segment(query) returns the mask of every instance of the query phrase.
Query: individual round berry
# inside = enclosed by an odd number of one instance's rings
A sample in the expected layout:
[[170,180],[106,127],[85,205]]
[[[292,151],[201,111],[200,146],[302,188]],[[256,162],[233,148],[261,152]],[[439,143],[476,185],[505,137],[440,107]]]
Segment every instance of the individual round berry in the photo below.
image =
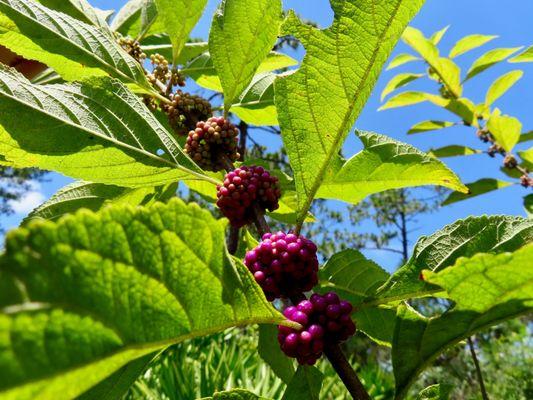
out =
[[[316,253],[317,247],[313,242],[303,237],[288,233],[278,232],[274,234],[266,233],[262,238],[262,242],[255,248],[247,253],[244,260],[245,264],[255,277],[257,282],[262,288],[268,300],[272,301],[277,298],[294,296],[310,290],[318,283],[318,261]],[[301,302],[295,312],[305,313],[315,307],[312,296],[311,301]],[[259,277],[265,276],[264,280],[257,277],[256,272],[264,273]],[[288,251],[291,245],[297,247],[292,251]],[[322,310],[328,305],[324,303]],[[289,312],[294,312],[289,308]]]
[[[212,113],[211,105],[209,101],[199,96],[189,94],[178,89],[175,93],[170,95],[171,104],[161,103],[161,110],[167,114],[169,123],[175,133],[183,137],[190,131],[196,128],[198,122],[206,120]],[[173,70],[170,79],[176,80],[176,76]]]
[[222,117],[211,117],[205,122],[201,121],[196,124],[196,128],[189,132],[185,146],[185,150],[194,161],[201,167],[206,170],[213,171],[223,170],[226,164],[224,158],[232,162],[236,161],[240,156],[237,150],[238,138],[238,129],[231,123]]
[[[341,301],[335,293],[331,292],[322,296],[317,294],[312,295],[311,301],[303,300],[296,306],[288,307],[283,314],[290,320],[302,324],[302,329],[298,330],[284,326],[278,326],[278,341],[282,350],[286,355],[297,359],[299,363],[313,365],[321,356],[325,344],[336,344],[347,339],[355,333],[355,325],[351,319],[352,305],[347,301]],[[320,310],[316,305],[320,305]]]
[[271,175],[260,166],[243,166],[230,172],[226,175],[222,185],[217,186],[217,205],[220,209],[223,215],[229,219],[231,225],[238,228],[253,222],[254,216],[254,212],[253,205],[257,205],[261,210],[275,211],[279,206],[278,201],[281,195],[277,177]]

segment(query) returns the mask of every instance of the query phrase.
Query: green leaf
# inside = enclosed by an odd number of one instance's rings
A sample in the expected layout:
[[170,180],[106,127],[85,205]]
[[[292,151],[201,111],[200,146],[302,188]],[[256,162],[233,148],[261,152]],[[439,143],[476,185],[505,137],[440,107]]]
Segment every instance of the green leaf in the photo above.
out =
[[177,60],[183,48],[189,37],[190,33],[200,18],[207,3],[207,0],[154,0],[157,7],[158,14],[158,18],[165,28],[165,31],[169,36],[173,49],[173,64],[177,64]]
[[461,97],[462,89],[460,78],[460,69],[452,60],[445,58],[439,56],[438,49],[432,41],[425,38],[421,31],[412,27],[407,27],[402,36],[403,41],[420,54],[424,60],[428,63],[432,70],[455,98]]
[[284,143],[294,173],[299,205],[299,226],[304,219],[331,163],[338,159],[338,151],[369,96],[383,66],[406,25],[422,6],[423,0],[405,1],[401,0],[352,0],[340,1],[336,0],[331,3],[335,15],[333,23],[329,28],[321,30],[302,23],[292,11],[283,25],[283,34],[293,34],[301,41],[307,51],[299,70],[275,81],[276,105]]
[[531,131],[522,133],[520,136],[518,144],[519,143],[521,143],[533,140],[533,130]]
[[[222,92],[222,88],[220,80],[213,65],[213,61],[209,53],[205,53],[192,60],[181,72],[184,74],[191,77],[200,86],[215,91]],[[275,52],[270,52],[266,59],[263,60],[257,71],[257,74],[250,85],[252,85],[256,79],[259,79],[262,73],[268,72],[292,66],[297,64],[297,61],[286,55]],[[241,96],[241,97],[245,95],[249,88],[246,88]]]
[[396,90],[421,77],[425,74],[402,73],[397,75],[390,80],[385,87],[382,92],[380,97],[381,101],[389,94]]
[[456,221],[431,235],[419,239],[408,262],[394,273],[386,284],[378,291],[377,298],[385,302],[389,300],[400,300],[423,295],[436,291],[418,278],[423,269],[429,269],[436,272],[454,264],[459,257],[470,257],[481,252],[501,253],[507,251],[513,251],[532,241],[533,241],[533,221],[519,217],[501,216],[483,216],[481,217],[471,217]]
[[378,111],[412,105],[427,101],[428,99],[425,93],[421,92],[413,91],[406,91],[398,94],[388,99],[386,103],[379,108],[378,107]]
[[492,105],[495,101],[508,91],[523,75],[523,71],[519,70],[515,70],[507,73],[501,76],[494,81],[488,90],[485,99],[485,105],[488,106]]
[[443,201],[442,206],[447,205],[472,198],[489,192],[507,187],[513,184],[510,182],[504,181],[492,178],[483,178],[471,183],[466,184],[470,192],[466,193],[453,192]]
[[454,58],[467,52],[477,48],[497,38],[499,36],[488,35],[475,34],[466,36],[459,40],[450,51],[449,56],[450,58]]
[[441,158],[471,155],[478,154],[482,153],[482,151],[465,146],[459,145],[450,145],[435,149],[431,149],[428,154],[434,157]]
[[518,154],[522,160],[531,165],[533,165],[533,147],[530,147],[530,148],[524,151],[519,151]]
[[304,365],[299,365],[297,370],[287,388],[281,400],[299,400],[303,399],[310,400],[319,400],[319,396],[323,379],[323,375],[316,367]]
[[436,384],[427,387],[420,392],[415,400],[448,400],[450,395],[453,388],[452,384]]
[[438,317],[426,318],[407,306],[401,306],[398,311],[398,319],[395,327],[392,354],[394,372],[396,383],[396,399],[404,398],[409,387],[416,379],[418,375],[443,351],[478,331],[509,318],[515,317],[533,310],[533,245],[528,245],[512,253],[495,254],[478,254],[471,258],[458,260],[455,266],[436,273],[428,271],[424,273],[424,277],[428,282],[438,285],[447,291],[449,298],[455,302],[455,306]]
[[522,123],[516,118],[505,115],[500,115],[499,112],[493,112],[487,122],[487,128],[495,139],[498,144],[507,151],[510,152],[519,141],[522,129]]
[[449,25],[436,32],[430,37],[430,41],[435,45],[438,45],[449,28],[451,26]]
[[514,48],[499,48],[491,50],[487,52],[474,61],[474,62],[468,71],[466,76],[465,81],[468,80],[482,72],[496,64],[504,60],[522,48],[523,47],[516,47]]
[[259,325],[259,332],[258,353],[263,360],[269,365],[272,370],[281,380],[287,384],[289,384],[295,373],[295,370],[292,359],[289,358],[282,352],[277,340],[278,331],[276,325]]
[[243,389],[231,389],[233,390],[217,392],[211,397],[199,399],[202,400],[270,400],[263,397],[258,396],[251,392],[247,390]]
[[407,133],[410,134],[420,133],[430,131],[443,129],[449,127],[456,125],[454,122],[444,121],[430,120],[426,120],[428,121],[423,121],[412,126]]
[[220,331],[232,326],[259,323],[284,323],[282,315],[271,306],[242,263],[229,258],[225,245],[225,221],[218,221],[195,204],[187,205],[176,198],[166,205],[158,203],[150,207],[109,207],[96,214],[86,211],[65,218],[56,223],[48,222],[31,224],[8,234],[5,253],[0,257],[0,270],[23,284],[27,301],[20,304],[1,304],[0,325],[0,366],[3,372],[0,378],[0,392],[3,399],[74,398],[132,360],[187,339]]
[[374,262],[366,258],[358,250],[348,249],[335,254],[331,257],[319,271],[320,284],[322,293],[332,290],[336,291],[340,297],[349,301],[356,307],[361,301],[374,294],[377,289],[389,278],[389,274]]
[[364,307],[353,312],[352,317],[355,321],[357,330],[362,332],[375,342],[382,346],[391,347],[396,319],[396,306],[381,305],[380,306],[370,307]]
[[390,62],[386,69],[386,70],[390,70],[392,69],[400,66],[413,61],[417,61],[421,60],[420,58],[410,54],[406,53],[401,53],[394,57]]
[[76,212],[78,209],[85,208],[93,211],[97,211],[109,203],[119,204],[140,205],[149,205],[156,201],[165,201],[174,196],[177,190],[177,182],[164,187],[131,189],[116,186],[80,181],[68,185],[61,189],[43,204],[36,208],[25,218],[24,223],[28,222],[35,219],[42,219],[55,220],[67,214]]
[[100,15],[96,9],[91,6],[87,0],[36,0],[46,7],[62,12],[84,22],[100,27],[106,31],[110,32],[109,26],[104,18]]
[[122,398],[129,388],[148,366],[150,362],[154,359],[158,352],[154,352],[136,359],[127,364],[86,392],[76,398],[76,400],[114,400]]
[[224,106],[226,113],[250,83],[262,61],[267,57],[275,43],[279,32],[282,8],[280,0],[224,0],[219,9],[214,15],[209,36],[209,48],[211,56],[223,89],[224,97]]
[[533,194],[530,194],[524,197],[524,207],[526,211],[527,214],[530,218],[533,217]]
[[141,38],[147,36],[164,32],[165,28],[161,19],[157,17],[157,9],[153,0],[129,0],[119,11],[113,19],[111,26],[112,30],[120,33],[125,36],[133,38]]
[[424,153],[409,145],[375,133],[358,131],[358,135],[364,145],[364,149],[342,164],[331,169],[319,191],[318,198],[335,199],[355,204],[371,194],[397,188],[427,185],[438,185],[461,191],[467,191],[466,187],[461,183],[458,177],[439,160]]
[[514,57],[508,60],[511,63],[529,62],[533,62],[533,46],[529,46],[526,50]]
[[0,153],[16,167],[36,167],[46,170],[53,170],[75,178],[100,183],[131,187],[152,187],[175,182],[182,179],[200,179],[219,182],[202,174],[200,169],[184,154],[175,140],[162,126],[137,96],[128,91],[120,82],[107,78],[94,79],[89,83],[66,85],[33,85],[18,73],[5,67],[0,67]]
[[[172,59],[172,45],[167,34],[151,35],[142,41],[142,51],[148,56],[155,54],[161,54],[168,60]],[[185,65],[195,58],[208,51],[208,42],[192,42],[185,44],[177,60],[176,61],[178,65]]]
[[277,75],[270,73],[261,73],[254,77],[249,87],[245,89],[240,98],[238,103],[234,104],[230,110],[238,116],[242,120],[249,124],[259,126],[267,126],[278,125],[277,113],[274,101],[274,82]]
[[14,52],[28,59],[39,61],[51,67],[65,79],[71,81],[93,76],[109,74],[126,82],[135,83],[146,89],[151,89],[141,65],[120,48],[112,36],[94,26],[82,22],[65,14],[49,9],[34,1],[18,0],[0,0],[0,43]]

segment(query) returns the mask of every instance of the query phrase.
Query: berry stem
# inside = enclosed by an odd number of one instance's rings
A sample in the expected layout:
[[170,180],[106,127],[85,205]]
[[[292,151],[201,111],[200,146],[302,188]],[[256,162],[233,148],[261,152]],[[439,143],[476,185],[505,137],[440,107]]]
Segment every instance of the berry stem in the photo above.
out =
[[477,356],[475,350],[474,344],[472,338],[473,337],[468,337],[467,339],[472,358],[475,366],[476,372],[481,393],[483,400],[489,400],[489,399],[485,386],[481,370]]
[[232,226],[230,226],[229,234],[227,240],[227,244],[228,250],[231,255],[235,255],[236,251],[237,253],[239,238],[239,233],[240,229]]
[[266,233],[270,232],[270,228],[264,217],[263,213],[260,209],[258,204],[254,202],[253,206],[254,218],[254,225],[255,225],[258,232],[261,237]]
[[352,396],[356,400],[370,400],[371,398],[362,384],[353,368],[351,366],[338,344],[326,344],[324,348],[324,353],[341,379]]

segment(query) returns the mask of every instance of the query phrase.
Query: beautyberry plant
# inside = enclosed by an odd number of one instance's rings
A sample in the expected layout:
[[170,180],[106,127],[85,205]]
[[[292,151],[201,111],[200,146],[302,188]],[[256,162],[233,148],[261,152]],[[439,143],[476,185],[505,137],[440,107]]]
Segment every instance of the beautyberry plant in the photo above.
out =
[[[414,186],[439,185],[465,194],[468,190],[454,172],[432,155],[378,133],[354,130],[364,149],[346,160],[340,151],[396,42],[425,1],[421,0],[331,0],[335,20],[325,30],[304,22],[292,11],[283,13],[281,0],[223,0],[213,16],[207,43],[189,38],[206,5],[206,0],[187,0],[178,6],[170,0],[131,0],[110,19],[84,1],[0,0],[0,45],[21,56],[37,61],[48,68],[31,80],[5,63],[0,66],[0,166],[49,170],[77,179],[30,213],[20,226],[8,234],[0,263],[0,398],[13,399],[119,398],[166,347],[240,326],[261,324],[260,335],[258,352],[274,373],[284,380],[285,400],[321,397],[322,374],[313,364],[329,362],[353,399],[370,399],[369,391],[347,359],[344,346],[357,329],[379,344],[390,347],[397,400],[405,398],[417,377],[442,351],[486,327],[531,311],[533,221],[515,216],[468,217],[419,240],[410,259],[392,275],[352,248],[335,254],[320,266],[316,245],[302,234],[316,218],[309,212],[316,198],[356,204],[375,193]],[[278,125],[290,168],[283,172],[246,158],[248,128]],[[408,304],[410,300],[431,295],[450,299],[454,306],[429,320]],[[279,51],[281,44],[296,41],[304,46],[307,54],[299,61]],[[239,389],[213,394],[213,398],[259,398],[252,391]],[[203,197],[200,203],[179,200],[178,184]],[[285,225],[281,232],[272,233],[274,223]],[[442,96],[456,96],[452,86]],[[209,91],[198,96],[197,85]]]

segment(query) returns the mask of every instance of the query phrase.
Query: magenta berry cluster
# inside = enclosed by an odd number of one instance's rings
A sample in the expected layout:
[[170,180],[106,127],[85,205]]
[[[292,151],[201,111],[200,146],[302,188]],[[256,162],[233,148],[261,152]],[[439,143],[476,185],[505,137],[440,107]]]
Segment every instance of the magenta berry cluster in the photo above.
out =
[[319,359],[326,344],[336,344],[347,339],[355,333],[355,325],[351,318],[352,306],[348,301],[340,300],[337,294],[332,291],[324,295],[314,294],[309,299],[299,302],[297,306],[288,307],[284,312],[286,318],[302,325],[303,329],[299,330],[284,326],[278,326],[278,341],[282,350],[287,356],[295,358],[301,364],[313,365]]
[[269,302],[281,297],[290,297],[312,289],[318,282],[318,270],[317,247],[313,242],[301,236],[290,233],[277,232],[264,234],[261,242],[257,247],[247,253],[245,257],[245,264],[252,273],[256,281],[262,288]]
[[253,222],[254,216],[253,204],[256,204],[262,212],[266,210],[273,211],[279,207],[278,201],[281,195],[277,177],[270,175],[270,173],[260,166],[242,166],[226,174],[223,185],[217,185],[217,205],[220,209],[223,215],[228,218],[232,226],[239,228]]

